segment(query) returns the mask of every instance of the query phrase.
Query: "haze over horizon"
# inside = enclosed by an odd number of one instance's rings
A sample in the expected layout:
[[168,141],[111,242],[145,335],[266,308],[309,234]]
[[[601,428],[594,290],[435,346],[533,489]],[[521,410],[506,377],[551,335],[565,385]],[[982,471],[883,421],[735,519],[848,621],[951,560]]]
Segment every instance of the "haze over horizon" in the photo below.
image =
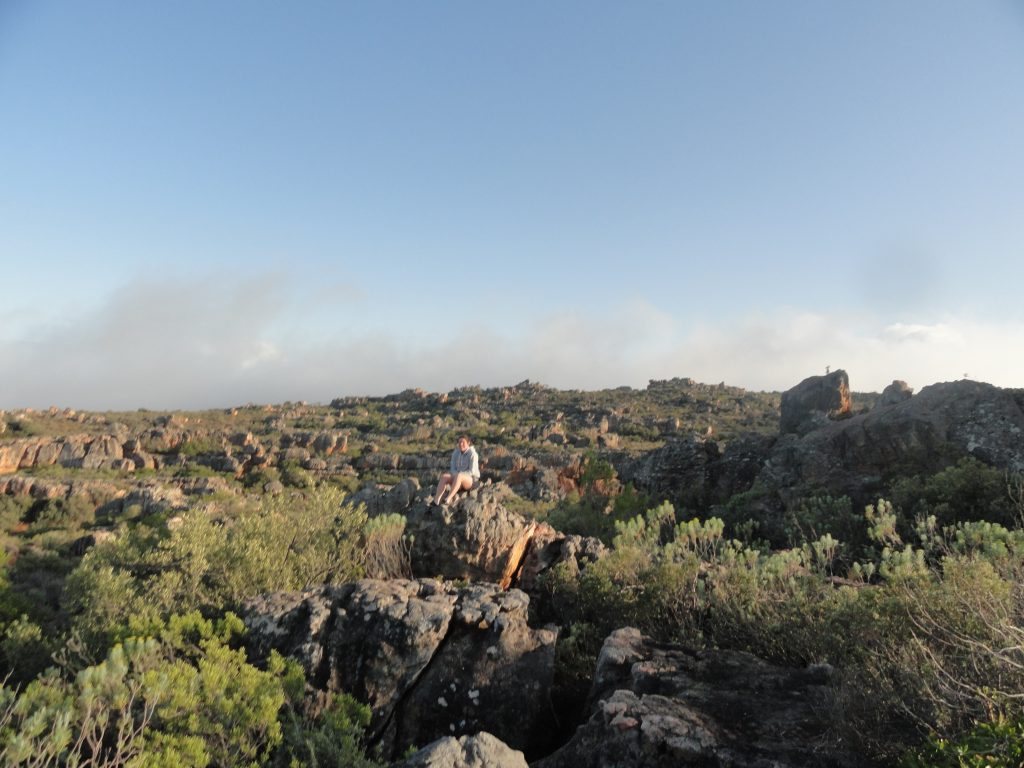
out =
[[391,4],[224,2],[70,4],[0,1],[0,262],[7,285],[0,307],[0,409],[56,405],[90,409],[225,407],[245,402],[326,401],[338,396],[535,381],[560,388],[593,389],[678,377],[779,391],[829,367],[847,369],[854,391],[877,391],[897,377],[915,388],[966,376],[1004,386],[1024,386],[1024,99],[1024,8],[1011,0],[836,4],[797,2],[648,3]]

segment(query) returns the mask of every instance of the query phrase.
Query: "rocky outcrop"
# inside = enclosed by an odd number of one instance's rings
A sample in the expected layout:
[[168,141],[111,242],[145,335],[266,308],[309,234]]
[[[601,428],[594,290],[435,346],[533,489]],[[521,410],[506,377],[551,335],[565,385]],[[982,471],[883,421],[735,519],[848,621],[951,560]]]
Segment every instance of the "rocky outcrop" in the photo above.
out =
[[244,614],[254,652],[263,656],[273,648],[302,662],[310,683],[320,690],[348,692],[372,707],[371,736],[381,743],[387,756],[401,754],[409,745],[428,743],[440,737],[468,735],[486,729],[515,748],[531,753],[548,746],[554,724],[547,698],[554,672],[554,648],[557,632],[552,628],[535,629],[528,625],[529,597],[519,590],[504,591],[490,583],[460,588],[430,579],[381,581],[367,580],[343,586],[325,586],[299,593],[284,593],[262,597],[247,603]]
[[896,471],[906,474],[931,474],[965,456],[972,456],[986,463],[1013,472],[1024,472],[1024,412],[1012,391],[977,382],[964,380],[924,387],[919,394],[894,404],[880,406],[844,421],[831,423],[800,438],[787,435],[777,442],[760,477],[765,486],[798,495],[808,489],[827,489],[835,495],[846,494],[858,501],[881,490],[884,478]]
[[513,554],[518,552],[521,558],[526,543],[533,534],[534,526],[522,516],[506,508],[501,502],[505,489],[488,486],[472,490],[448,506],[435,506],[420,502],[409,510],[406,530],[413,535],[412,559],[413,571],[415,575],[500,582],[520,565]]
[[709,486],[705,494],[708,505],[724,503],[734,495],[747,491],[753,486],[778,438],[774,436],[752,433],[748,433],[728,442],[718,458],[709,468]]
[[732,768],[850,768],[859,764],[854,756],[837,746],[831,732],[831,668],[821,665],[800,669],[779,668],[745,653],[725,651],[690,652],[678,646],[655,643],[632,628],[619,629],[606,640],[598,659],[591,695],[591,716],[562,748],[533,765],[537,768],[674,768],[678,766],[728,766]]
[[102,481],[62,481],[22,474],[0,476],[0,493],[15,496],[28,496],[40,500],[81,498],[97,506],[102,504],[107,513],[116,515],[131,507],[136,507],[140,515],[146,515],[184,508],[187,504],[184,495],[178,488],[155,484],[135,487],[127,489]]
[[389,514],[404,514],[413,503],[420,488],[420,482],[415,478],[406,478],[394,486],[388,489],[382,489],[375,485],[368,485],[345,500],[349,503],[364,506],[368,515],[372,517]]
[[395,764],[392,768],[527,768],[527,762],[522,752],[512,749],[495,736],[486,732],[482,732],[472,736],[465,736],[458,739],[451,737],[442,738],[421,749],[401,762]]
[[594,562],[603,557],[606,551],[604,544],[598,538],[575,535],[567,535],[556,530],[546,523],[539,523],[535,527],[526,547],[518,568],[513,575],[513,582],[517,587],[532,593],[539,585],[539,578],[546,571],[559,563],[570,562],[577,573],[588,564]]
[[802,435],[827,424],[832,420],[843,417],[851,412],[851,401],[848,376],[842,369],[823,376],[811,376],[783,394],[781,400],[780,433],[785,434],[791,433]]
[[513,494],[507,486],[497,484],[482,486],[460,496],[448,506],[434,506],[424,501],[412,505],[407,512],[406,532],[414,537],[411,555],[413,572],[416,576],[477,580],[495,582],[504,587],[519,585],[529,589],[535,585],[537,576],[551,565],[569,558],[577,559],[582,564],[601,555],[603,547],[597,539],[567,536],[546,525],[529,520],[508,508],[502,503]]
[[705,499],[705,492],[709,483],[712,467],[719,457],[718,445],[714,441],[689,438],[676,438],[670,440],[661,448],[649,452],[635,459],[622,461],[618,469],[620,479],[624,482],[631,482],[637,487],[657,498],[667,498],[684,505],[703,506]]
[[913,394],[913,390],[905,381],[899,380],[895,380],[883,390],[878,401],[879,406],[893,405],[902,402],[911,398]]

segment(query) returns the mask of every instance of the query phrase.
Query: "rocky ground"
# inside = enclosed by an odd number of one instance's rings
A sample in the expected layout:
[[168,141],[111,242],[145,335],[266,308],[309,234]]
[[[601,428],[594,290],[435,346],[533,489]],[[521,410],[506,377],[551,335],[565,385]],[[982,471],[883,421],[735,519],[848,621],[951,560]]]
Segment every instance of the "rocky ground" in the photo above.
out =
[[[859,759],[838,746],[828,710],[831,668],[782,669],[745,654],[661,645],[625,626],[606,638],[580,722],[551,703],[558,625],[540,623],[538,577],[557,563],[571,561],[578,572],[603,556],[606,544],[594,537],[562,533],[549,523],[545,514],[589,486],[626,487],[706,515],[744,498],[767,532],[794,498],[823,492],[863,502],[873,497],[895,470],[931,472],[969,456],[1009,472],[1024,472],[1024,392],[966,380],[924,387],[919,394],[897,381],[879,396],[852,396],[844,371],[806,380],[781,396],[683,380],[652,382],[645,391],[561,392],[530,383],[490,390],[467,388],[444,394],[410,391],[383,398],[344,398],[328,405],[248,406],[198,414],[84,414],[60,410],[0,412],[0,497],[27,499],[19,520],[9,520],[9,550],[19,547],[17,536],[58,503],[94,510],[64,553],[74,558],[114,530],[106,521],[183,509],[197,498],[272,494],[325,482],[341,485],[372,515],[400,514],[412,536],[411,579],[371,580],[261,597],[248,603],[245,618],[256,658],[275,650],[301,661],[313,694],[345,690],[372,707],[371,736],[389,758],[399,761],[411,745],[431,744],[400,764],[411,766],[539,765],[544,766],[851,766]],[[426,503],[457,434],[468,431],[481,453],[483,483],[447,508]],[[594,477],[596,465],[612,471]]]

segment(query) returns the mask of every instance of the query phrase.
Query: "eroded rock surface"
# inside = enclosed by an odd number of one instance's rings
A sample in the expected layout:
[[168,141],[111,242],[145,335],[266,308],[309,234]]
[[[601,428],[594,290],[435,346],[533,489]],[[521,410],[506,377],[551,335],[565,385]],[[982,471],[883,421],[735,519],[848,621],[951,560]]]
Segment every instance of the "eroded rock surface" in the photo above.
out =
[[254,651],[261,656],[273,649],[301,661],[313,686],[322,690],[348,692],[372,708],[371,734],[391,757],[401,753],[411,744],[425,744],[445,735],[460,736],[488,730],[514,748],[531,753],[548,745],[554,727],[548,698],[553,676],[556,629],[528,626],[529,596],[518,590],[505,591],[490,583],[460,588],[430,579],[385,581],[365,580],[342,586],[325,586],[299,593],[283,593],[261,597],[246,604],[245,617]]
[[842,417],[851,411],[851,400],[847,373],[841,369],[824,376],[811,376],[782,394],[781,403],[780,432],[784,434],[791,433],[802,435],[827,424],[832,420]]
[[413,535],[412,560],[413,573],[418,576],[489,581],[505,586],[533,587],[538,574],[555,563],[571,557],[581,562],[596,559],[604,550],[597,539],[567,536],[542,523],[538,524],[511,510],[502,503],[514,493],[504,484],[492,484],[462,494],[449,506],[435,506],[422,501],[412,505],[407,512],[407,532]]
[[458,739],[451,737],[442,738],[428,745],[401,762],[394,765],[393,768],[527,768],[527,762],[522,752],[512,749],[498,738],[486,732],[482,732],[472,736],[465,736]]
[[608,637],[599,656],[592,692],[591,715],[567,744],[548,757],[534,764],[536,768],[608,768],[698,766],[728,766],[732,768],[847,768],[858,765],[857,759],[837,746],[830,732],[830,668],[822,665],[799,670],[776,667],[745,653],[721,651],[689,652],[680,647],[655,643],[633,628],[623,628]]
[[879,490],[883,478],[897,468],[904,472],[932,474],[968,454],[986,463],[1013,472],[1024,472],[1024,412],[1012,391],[977,382],[964,380],[925,387],[915,396],[815,430],[800,438],[785,436],[776,443],[761,478],[766,486],[798,493],[807,488],[825,488],[834,494],[846,494],[856,499]]

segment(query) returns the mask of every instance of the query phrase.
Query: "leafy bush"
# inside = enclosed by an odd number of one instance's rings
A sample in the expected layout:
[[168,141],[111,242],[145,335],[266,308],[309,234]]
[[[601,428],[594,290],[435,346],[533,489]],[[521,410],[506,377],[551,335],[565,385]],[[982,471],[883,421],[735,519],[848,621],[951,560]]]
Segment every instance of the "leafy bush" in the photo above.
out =
[[406,518],[399,514],[388,514],[369,519],[364,526],[364,541],[363,558],[367,576],[380,579],[399,578],[413,578],[411,557],[412,537],[405,535]]
[[1024,764],[1024,722],[1008,720],[1000,717],[991,722],[978,723],[968,732],[961,737],[951,740],[932,737],[925,746],[908,753],[901,762],[901,768],[1018,768]]
[[971,457],[963,458],[956,464],[928,477],[917,476],[902,478],[893,483],[888,495],[896,509],[900,512],[905,532],[913,519],[934,516],[941,527],[961,521],[986,520],[1008,526],[1016,523],[1018,509],[1008,492],[1008,478],[1004,472],[989,466]]
[[102,661],[67,678],[56,667],[30,685],[19,695],[7,687],[0,688],[0,756],[8,766],[70,765],[182,767],[267,765],[280,744],[276,765],[347,765],[370,766],[359,745],[362,732],[370,713],[345,696],[335,699],[320,718],[308,726],[295,716],[304,681],[299,666],[272,653],[264,671],[247,663],[244,651],[230,646],[241,637],[242,621],[230,614],[214,623],[195,613],[152,624],[153,637],[131,637],[114,646]]
[[284,461],[280,466],[280,480],[284,485],[300,489],[307,489],[313,487],[315,483],[310,472],[304,469],[296,461]]
[[301,588],[320,583],[350,581],[362,575],[362,530],[367,518],[364,511],[342,504],[343,493],[336,488],[322,487],[304,495],[283,495],[263,498],[258,509],[233,519],[217,519],[212,508],[188,510],[174,525],[141,525],[124,530],[115,541],[102,544],[86,554],[78,568],[67,579],[66,606],[73,616],[73,626],[89,647],[101,650],[122,634],[132,621],[150,621],[178,611],[201,610],[210,614],[240,605],[246,598],[265,592]]

